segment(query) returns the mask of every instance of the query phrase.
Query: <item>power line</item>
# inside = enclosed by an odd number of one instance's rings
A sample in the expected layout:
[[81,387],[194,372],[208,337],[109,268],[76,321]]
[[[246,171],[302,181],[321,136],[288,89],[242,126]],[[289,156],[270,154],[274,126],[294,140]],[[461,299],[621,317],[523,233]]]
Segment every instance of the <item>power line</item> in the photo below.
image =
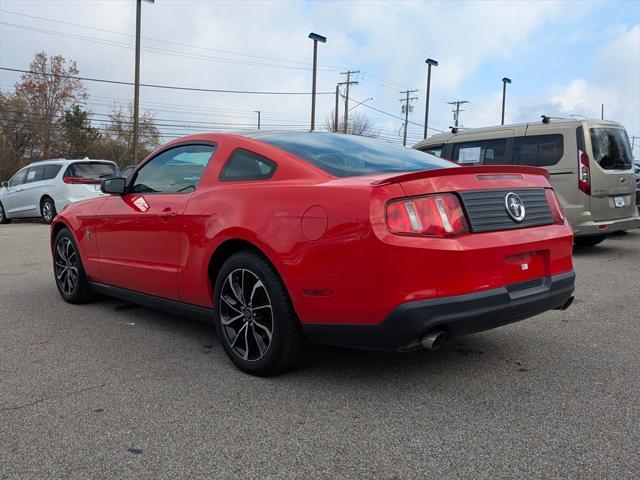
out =
[[[145,40],[178,46],[228,54],[253,58],[261,59],[307,66],[309,70],[312,65],[308,62],[272,57],[268,56],[251,54],[207,47],[180,42],[170,41],[169,40],[142,36],[141,38]],[[20,13],[8,10],[0,9],[0,12],[23,17],[70,26],[97,31],[133,38],[133,34],[106,29],[84,24],[80,24]],[[334,71],[338,71],[344,67],[324,65],[324,69],[330,69]]]
[[[249,94],[262,95],[311,95],[311,92],[288,92],[266,91],[233,90],[221,89],[211,89],[191,87],[182,87],[169,85],[151,84],[140,83],[141,87],[175,90],[215,93]],[[132,86],[134,82],[129,82],[94,78],[39,72],[6,67],[0,67],[0,70],[16,72],[21,73],[72,79],[102,83],[125,85]],[[334,92],[317,92],[318,95],[333,95]]]

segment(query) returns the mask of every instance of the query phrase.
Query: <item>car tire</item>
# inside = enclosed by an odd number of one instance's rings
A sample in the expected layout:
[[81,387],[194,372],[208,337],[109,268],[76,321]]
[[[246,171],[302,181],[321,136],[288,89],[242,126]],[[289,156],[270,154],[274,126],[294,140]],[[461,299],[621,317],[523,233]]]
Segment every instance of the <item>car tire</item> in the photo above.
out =
[[12,221],[8,218],[7,217],[3,206],[1,202],[0,205],[0,224],[6,224],[11,222]]
[[58,232],[54,240],[53,257],[53,266],[55,282],[59,292],[62,297],[67,303],[78,304],[89,302],[94,298],[94,294],[90,286],[88,279],[84,270],[76,242],[71,233],[68,229],[64,228]]
[[258,376],[271,376],[293,368],[302,358],[306,349],[307,342],[285,286],[273,266],[260,255],[248,250],[236,253],[225,261],[217,276],[215,283],[215,323],[218,336],[228,356],[239,369],[247,373]]
[[45,197],[41,202],[41,215],[43,223],[47,224],[51,224],[53,220],[57,214],[54,201],[50,197]]
[[574,240],[575,245],[580,246],[588,247],[592,247],[597,245],[601,243],[606,239],[606,235],[594,235],[596,236],[575,237]]

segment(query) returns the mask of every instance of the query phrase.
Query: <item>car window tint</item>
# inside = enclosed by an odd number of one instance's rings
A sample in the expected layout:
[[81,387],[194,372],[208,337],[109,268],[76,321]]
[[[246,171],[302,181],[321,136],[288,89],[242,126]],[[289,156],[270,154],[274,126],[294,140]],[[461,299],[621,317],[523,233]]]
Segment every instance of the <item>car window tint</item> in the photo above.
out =
[[117,172],[116,166],[114,164],[99,162],[81,162],[70,165],[64,177],[70,177],[90,179],[104,179],[115,176]]
[[467,165],[490,164],[488,165],[504,164],[506,159],[505,155],[506,151],[506,139],[497,139],[493,140],[478,141],[459,143],[454,146],[453,159],[460,164]]
[[494,140],[490,140],[485,143],[483,151],[483,164],[492,165],[498,165],[505,164],[506,140],[504,139],[498,139]]
[[225,181],[236,181],[259,180],[267,179],[271,177],[275,171],[277,165],[272,161],[258,154],[242,149],[237,149],[231,154],[220,175],[220,180]]
[[454,145],[453,160],[458,163],[468,165],[476,165],[480,163],[482,158],[482,152],[483,142],[467,142]]
[[340,177],[345,177],[378,173],[409,172],[442,168],[455,168],[455,164],[415,150],[396,145],[380,140],[362,136],[318,132],[314,133],[295,133],[269,133],[251,134],[254,138],[277,147],[333,175]]
[[137,193],[187,193],[195,190],[207,165],[215,150],[215,145],[185,145],[169,149],[161,153],[149,161],[138,170],[130,190]]
[[422,152],[433,155],[437,157],[441,158],[444,150],[444,144],[440,144],[440,145],[431,146],[419,149],[422,151]]
[[20,185],[24,183],[27,173],[27,169],[24,169],[15,174],[13,178],[10,181],[8,185],[12,187]]
[[25,183],[31,183],[41,181],[43,178],[44,167],[42,166],[37,166],[35,167],[30,167],[27,172],[26,178],[25,179]]
[[596,162],[605,170],[627,170],[632,168],[632,157],[630,143],[626,131],[618,128],[591,128],[590,133],[593,155]]
[[554,165],[559,162],[563,155],[563,134],[549,134],[547,135],[540,135],[520,137],[515,138],[513,150],[513,163],[517,164],[533,166],[549,166]]
[[52,165],[48,165],[44,166],[43,180],[49,180],[55,178],[59,172],[61,168],[61,165],[55,164],[50,164]]

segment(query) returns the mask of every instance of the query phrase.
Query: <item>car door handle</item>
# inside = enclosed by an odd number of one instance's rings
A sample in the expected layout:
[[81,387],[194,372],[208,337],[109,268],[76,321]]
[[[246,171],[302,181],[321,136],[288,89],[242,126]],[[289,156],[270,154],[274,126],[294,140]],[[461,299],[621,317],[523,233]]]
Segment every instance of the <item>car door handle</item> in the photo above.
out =
[[163,218],[171,218],[176,216],[176,212],[171,210],[167,211],[163,211],[158,215]]

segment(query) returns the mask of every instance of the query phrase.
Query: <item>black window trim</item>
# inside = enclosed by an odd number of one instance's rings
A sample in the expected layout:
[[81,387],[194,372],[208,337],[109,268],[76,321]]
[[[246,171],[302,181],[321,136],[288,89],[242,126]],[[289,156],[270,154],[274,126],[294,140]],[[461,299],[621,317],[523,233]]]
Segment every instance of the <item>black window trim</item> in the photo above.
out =
[[[225,163],[221,169],[218,176],[218,180],[225,183],[234,182],[262,181],[271,179],[277,170],[278,166],[278,163],[263,155],[243,147],[236,148],[229,154]],[[267,164],[271,165],[273,168],[268,176],[259,176],[251,175],[229,179],[224,178],[223,173],[235,154],[240,151],[243,151],[259,157],[265,160]]]
[[[133,171],[126,179],[128,179],[126,186],[124,195],[131,194],[140,194],[142,193],[132,191],[133,186],[141,169],[150,162],[159,156],[173,149],[188,146],[208,146],[213,147],[213,151],[205,168],[206,171],[218,150],[218,142],[202,140],[192,140],[183,142],[172,144],[162,148],[162,149],[154,152],[144,160],[137,165],[135,167]],[[202,178],[202,176],[197,185],[194,186],[194,190],[190,191],[168,193],[166,192],[145,192],[144,195],[179,195],[190,194],[196,191]]]

